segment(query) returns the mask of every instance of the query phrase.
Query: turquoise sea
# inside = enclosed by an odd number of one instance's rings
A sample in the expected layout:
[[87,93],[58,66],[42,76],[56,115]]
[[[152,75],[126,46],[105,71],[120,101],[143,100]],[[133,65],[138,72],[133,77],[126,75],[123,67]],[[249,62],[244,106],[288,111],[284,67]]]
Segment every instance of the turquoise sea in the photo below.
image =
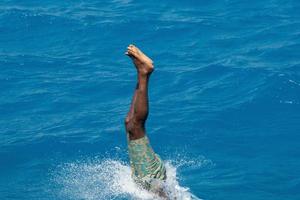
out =
[[127,45],[132,43],[138,46],[154,60],[156,69],[150,80],[150,113],[147,125],[148,135],[155,150],[165,160],[168,171],[168,187],[178,200],[200,199],[209,200],[300,200],[300,0],[255,0],[251,1],[235,0],[215,1],[193,0],[153,0],[149,1],[131,0],[45,0],[41,1],[27,0],[1,0],[0,6],[0,200],[116,200],[155,199],[150,194],[137,188],[131,180],[124,126],[124,119],[129,107],[136,80],[135,70],[129,58],[124,55]]

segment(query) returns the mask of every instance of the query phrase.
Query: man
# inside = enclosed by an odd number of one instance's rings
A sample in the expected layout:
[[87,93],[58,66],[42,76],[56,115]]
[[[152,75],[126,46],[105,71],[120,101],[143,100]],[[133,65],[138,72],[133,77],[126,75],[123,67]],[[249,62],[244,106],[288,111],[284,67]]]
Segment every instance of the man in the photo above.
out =
[[146,135],[145,124],[148,114],[148,83],[150,76],[154,69],[153,61],[137,48],[133,45],[129,45],[125,54],[131,58],[137,70],[137,82],[130,109],[125,120],[125,125],[127,134],[130,163],[132,171],[132,175],[134,180],[139,186],[160,196],[166,198],[166,195],[163,189],[163,183],[166,178],[166,169],[160,157],[156,154],[154,152],[150,145],[149,141]]

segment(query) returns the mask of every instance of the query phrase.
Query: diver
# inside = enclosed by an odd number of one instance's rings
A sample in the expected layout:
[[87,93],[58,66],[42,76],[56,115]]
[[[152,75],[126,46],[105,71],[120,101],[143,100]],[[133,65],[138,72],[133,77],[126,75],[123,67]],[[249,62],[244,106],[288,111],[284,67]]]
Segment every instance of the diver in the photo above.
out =
[[130,163],[133,179],[138,186],[151,192],[159,196],[164,199],[168,199],[167,194],[164,188],[164,183],[167,177],[166,174],[166,169],[162,160],[153,150],[146,135],[145,122],[146,122],[149,110],[148,95],[148,84],[150,76],[154,69],[153,61],[134,45],[129,45],[125,54],[131,58],[137,70],[137,82],[130,108],[125,120],[125,126],[127,135]]

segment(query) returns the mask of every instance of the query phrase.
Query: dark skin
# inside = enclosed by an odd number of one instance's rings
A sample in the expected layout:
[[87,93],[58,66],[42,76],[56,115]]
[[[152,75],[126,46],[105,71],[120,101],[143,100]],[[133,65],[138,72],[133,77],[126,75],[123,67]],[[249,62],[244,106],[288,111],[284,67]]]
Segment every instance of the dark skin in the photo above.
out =
[[[148,92],[148,84],[150,76],[154,69],[153,61],[142,52],[138,48],[133,45],[129,45],[125,54],[129,56],[132,60],[137,70],[137,82],[130,108],[125,120],[125,125],[126,131],[129,136],[129,140],[135,140],[144,137],[146,133],[145,126],[149,111]],[[157,193],[159,196],[165,199],[168,199],[162,188]]]
[[137,83],[130,108],[130,109],[125,120],[125,124],[126,130],[129,135],[129,140],[133,140],[141,138],[145,135],[145,122],[146,122],[149,110],[148,101],[148,82],[151,74],[154,69],[153,63],[151,59],[141,52],[138,48],[133,45],[129,45],[126,53],[133,61],[137,70]]

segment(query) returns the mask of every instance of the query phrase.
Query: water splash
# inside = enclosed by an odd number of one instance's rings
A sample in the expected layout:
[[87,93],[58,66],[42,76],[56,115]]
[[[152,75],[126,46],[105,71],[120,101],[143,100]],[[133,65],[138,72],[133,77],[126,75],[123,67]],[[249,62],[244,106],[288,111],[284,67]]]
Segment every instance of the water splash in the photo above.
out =
[[[131,171],[129,166],[121,160],[112,160],[110,159],[98,160],[68,163],[58,167],[58,168],[54,174],[54,183],[59,186],[58,196],[64,199],[76,199],[96,200],[103,199],[107,200],[118,199],[134,199],[143,200],[160,199],[147,191],[140,189],[133,181],[131,177]],[[179,185],[177,178],[177,167],[173,166],[170,162],[166,162],[167,174],[167,179],[165,185],[166,190],[170,199],[187,200],[199,199],[190,193],[189,189]]]

